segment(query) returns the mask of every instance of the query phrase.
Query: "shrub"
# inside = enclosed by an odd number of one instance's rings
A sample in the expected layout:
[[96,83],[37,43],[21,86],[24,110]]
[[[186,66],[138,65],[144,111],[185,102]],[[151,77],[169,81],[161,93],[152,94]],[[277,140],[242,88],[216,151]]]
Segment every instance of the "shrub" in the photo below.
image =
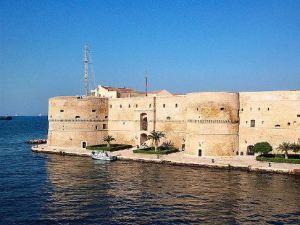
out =
[[108,148],[106,144],[99,144],[101,145],[97,145],[87,146],[87,149],[90,150],[107,151],[115,151],[122,150],[130,148],[132,148],[132,145],[122,144],[111,144]]
[[170,141],[165,141],[167,142],[162,142],[164,143],[160,146],[166,149],[174,149],[174,144]]
[[300,159],[298,158],[293,158],[285,159],[283,155],[279,157],[272,155],[272,157],[267,157],[271,155],[264,155],[262,156],[258,156],[257,155],[256,160],[261,161],[268,162],[283,163],[287,163],[300,164]]
[[262,155],[267,154],[272,151],[272,146],[267,142],[258,142],[260,143],[256,143],[253,148],[253,152],[257,153],[261,153]]
[[174,153],[180,151],[177,149],[166,149],[158,148],[155,152],[155,148],[151,147],[153,148],[137,149],[132,151],[135,153],[139,153],[150,154],[169,154]]

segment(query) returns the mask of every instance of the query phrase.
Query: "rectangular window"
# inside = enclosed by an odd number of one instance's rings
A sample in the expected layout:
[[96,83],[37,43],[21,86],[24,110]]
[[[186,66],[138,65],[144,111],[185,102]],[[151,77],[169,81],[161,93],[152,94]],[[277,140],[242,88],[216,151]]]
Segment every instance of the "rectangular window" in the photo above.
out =
[[255,127],[255,120],[251,120],[250,128],[251,127]]
[[61,109],[60,112],[64,112],[65,111]]
[[96,112],[95,108],[94,110],[93,108],[92,112]]
[[165,104],[163,104],[163,108],[165,108]]
[[107,124],[103,124],[103,129],[107,129]]

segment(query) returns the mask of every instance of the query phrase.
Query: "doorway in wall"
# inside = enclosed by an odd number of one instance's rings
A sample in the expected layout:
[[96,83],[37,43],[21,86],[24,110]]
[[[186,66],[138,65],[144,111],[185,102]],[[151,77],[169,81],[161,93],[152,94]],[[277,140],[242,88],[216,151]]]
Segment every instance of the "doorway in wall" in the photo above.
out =
[[140,135],[140,145],[144,144],[148,139],[148,138],[147,134],[143,133]]
[[87,144],[87,142],[86,141],[82,141],[81,143],[81,147],[84,148],[86,148]]
[[182,144],[182,151],[185,151],[185,144]]
[[247,145],[247,155],[254,155],[254,150],[253,152],[254,146],[253,145],[249,145],[248,147]]
[[198,156],[202,156],[202,149],[198,149]]

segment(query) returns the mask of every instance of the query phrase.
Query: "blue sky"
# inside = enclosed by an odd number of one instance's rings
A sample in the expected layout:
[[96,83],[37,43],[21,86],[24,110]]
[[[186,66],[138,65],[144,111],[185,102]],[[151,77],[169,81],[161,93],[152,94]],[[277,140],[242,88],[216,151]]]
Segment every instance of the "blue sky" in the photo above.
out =
[[50,96],[82,94],[83,88],[82,47],[86,43],[90,46],[96,83],[117,86],[122,86],[143,89],[144,71],[148,70],[150,89],[166,89],[172,92],[179,93],[198,91],[250,91],[300,89],[300,1],[267,1],[192,1],[176,0],[144,1],[99,1],[26,1],[0,0],[0,114],[10,114],[35,115],[39,113],[47,114],[47,101]]

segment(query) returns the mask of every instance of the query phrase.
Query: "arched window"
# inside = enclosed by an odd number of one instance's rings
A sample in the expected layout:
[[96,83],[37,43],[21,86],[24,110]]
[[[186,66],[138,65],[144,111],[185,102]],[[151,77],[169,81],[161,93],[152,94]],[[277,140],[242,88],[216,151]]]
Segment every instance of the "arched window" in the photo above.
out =
[[141,113],[140,116],[140,130],[147,131],[148,127],[147,114],[145,113]]

